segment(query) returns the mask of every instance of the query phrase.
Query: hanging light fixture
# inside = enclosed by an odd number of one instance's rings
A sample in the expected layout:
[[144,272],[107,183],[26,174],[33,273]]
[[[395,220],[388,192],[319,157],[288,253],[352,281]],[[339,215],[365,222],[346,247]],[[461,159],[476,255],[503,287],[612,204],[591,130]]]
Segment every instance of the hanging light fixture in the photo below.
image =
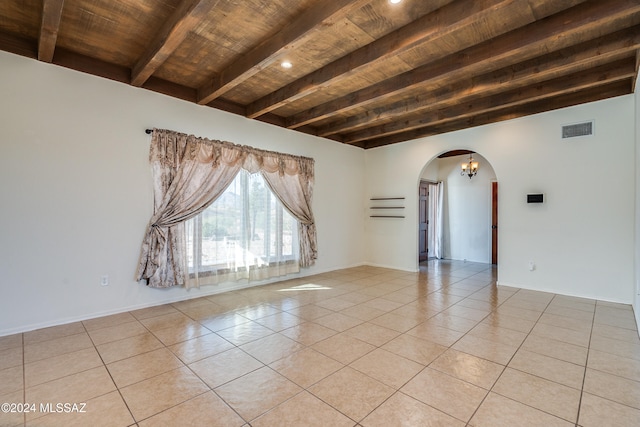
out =
[[477,174],[478,169],[479,165],[478,162],[474,161],[474,160],[471,153],[469,156],[469,161],[461,164],[461,176],[463,176],[467,175],[470,179]]

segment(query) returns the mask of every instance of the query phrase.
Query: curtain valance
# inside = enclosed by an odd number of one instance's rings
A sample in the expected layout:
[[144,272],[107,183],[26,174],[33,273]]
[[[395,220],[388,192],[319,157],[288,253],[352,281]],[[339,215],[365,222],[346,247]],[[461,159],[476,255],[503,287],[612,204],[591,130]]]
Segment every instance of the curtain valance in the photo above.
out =
[[181,161],[193,161],[210,164],[215,167],[221,165],[233,167],[239,164],[241,168],[253,173],[263,171],[271,173],[277,172],[281,175],[300,175],[303,180],[313,183],[314,159],[305,157],[259,149],[244,145],[240,145],[225,141],[213,140],[167,130],[153,129],[150,153],[150,163],[157,162],[169,167],[177,167]]

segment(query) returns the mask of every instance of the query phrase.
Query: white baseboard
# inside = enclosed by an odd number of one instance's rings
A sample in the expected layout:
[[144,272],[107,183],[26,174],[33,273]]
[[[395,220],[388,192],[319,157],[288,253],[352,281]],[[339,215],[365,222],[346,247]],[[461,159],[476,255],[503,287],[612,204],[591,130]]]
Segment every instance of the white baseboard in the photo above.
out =
[[410,272],[414,273],[419,271],[419,269],[410,269],[400,268],[396,266],[392,266],[383,264],[373,263],[364,263],[363,265],[374,267],[390,269],[394,270]]
[[[187,295],[183,295],[149,303],[129,305],[112,310],[100,311],[84,315],[59,318],[51,321],[29,324],[14,328],[0,329],[0,337],[20,333],[87,320],[151,307],[166,304],[189,300],[247,288],[266,285],[288,280],[297,279],[345,269],[359,267],[367,264],[363,262],[346,266],[331,268],[316,269],[312,272],[301,273],[278,277],[272,279],[250,283],[246,282],[234,284],[228,283],[222,288],[215,285],[209,286],[202,286],[199,293],[193,296]],[[205,289],[209,287],[213,289]]]
[[508,287],[519,289],[528,290],[547,293],[565,296],[606,302],[622,304],[627,305],[633,305],[628,301],[624,301],[612,299],[591,296],[587,295],[583,295],[571,293],[563,293],[553,289],[549,288],[539,288],[529,287],[525,285],[520,285],[509,283],[502,282],[498,280],[496,284],[499,286],[503,286]]

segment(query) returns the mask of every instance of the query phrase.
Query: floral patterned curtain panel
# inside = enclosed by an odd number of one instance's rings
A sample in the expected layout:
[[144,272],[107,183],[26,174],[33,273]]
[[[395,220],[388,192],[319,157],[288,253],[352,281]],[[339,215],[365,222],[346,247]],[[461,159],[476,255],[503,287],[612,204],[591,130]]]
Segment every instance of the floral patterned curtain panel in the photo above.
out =
[[219,197],[242,168],[251,173],[261,172],[270,188],[291,214],[297,219],[299,226],[300,256],[300,267],[308,267],[314,264],[317,257],[317,238],[314,219],[311,206],[314,177],[314,159],[262,150],[221,141],[210,140],[167,130],[153,129],[150,153],[154,184],[154,210],[143,240],[140,259],[136,275],[137,280],[145,280],[149,286],[162,288],[187,285],[189,275],[186,258],[185,221],[198,215]]

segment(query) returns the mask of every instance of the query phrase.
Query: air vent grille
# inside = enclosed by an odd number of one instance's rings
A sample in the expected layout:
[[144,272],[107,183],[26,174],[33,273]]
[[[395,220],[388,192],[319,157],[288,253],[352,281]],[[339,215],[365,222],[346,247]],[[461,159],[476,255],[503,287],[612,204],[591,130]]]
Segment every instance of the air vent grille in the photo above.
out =
[[593,135],[593,121],[589,121],[587,122],[581,123],[562,126],[562,139],[584,136],[589,136]]

